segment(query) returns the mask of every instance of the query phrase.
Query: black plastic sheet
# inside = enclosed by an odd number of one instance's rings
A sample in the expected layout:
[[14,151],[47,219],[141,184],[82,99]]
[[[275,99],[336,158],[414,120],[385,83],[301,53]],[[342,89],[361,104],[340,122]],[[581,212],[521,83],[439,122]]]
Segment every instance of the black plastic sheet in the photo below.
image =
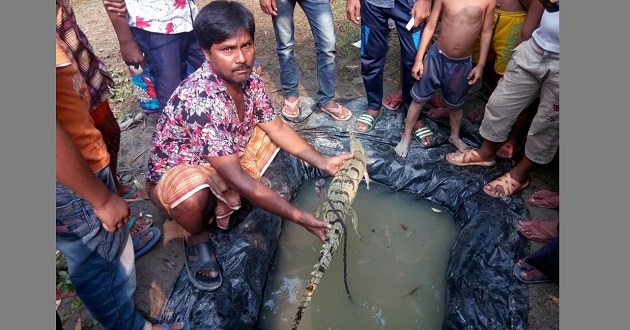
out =
[[[354,132],[365,148],[367,167],[371,180],[391,187],[392,191],[404,190],[441,205],[450,212],[463,228],[452,249],[447,275],[447,301],[443,329],[526,329],[528,310],[527,287],[516,280],[512,274],[514,262],[529,252],[529,242],[518,235],[516,221],[530,217],[522,197],[493,198],[483,193],[482,188],[484,184],[509,170],[512,165],[509,161],[498,162],[496,166],[487,167],[477,166],[457,167],[446,162],[444,155],[457,149],[447,141],[450,133],[447,119],[425,119],[434,133],[433,147],[423,148],[413,140],[407,158],[401,158],[393,151],[402,134],[404,113],[385,110],[382,117],[373,130],[367,133]],[[250,329],[255,327],[258,313],[263,300],[264,286],[280,232],[281,218],[255,207],[238,211],[228,232],[215,232],[213,239],[223,271],[224,281],[222,287],[213,293],[201,292],[190,283],[184,268],[161,312],[160,321],[176,321],[188,317],[194,329]],[[353,128],[355,118],[362,114],[367,105],[365,98],[346,101],[338,100],[353,112],[353,118],[346,122],[334,121],[329,115],[314,109],[312,98],[301,98],[302,113],[298,118],[286,121],[325,156],[349,152],[348,130]],[[293,199],[303,179],[327,175],[281,151],[261,180],[287,199]],[[470,147],[478,147],[481,140],[478,133],[478,124],[463,120],[460,136]]]

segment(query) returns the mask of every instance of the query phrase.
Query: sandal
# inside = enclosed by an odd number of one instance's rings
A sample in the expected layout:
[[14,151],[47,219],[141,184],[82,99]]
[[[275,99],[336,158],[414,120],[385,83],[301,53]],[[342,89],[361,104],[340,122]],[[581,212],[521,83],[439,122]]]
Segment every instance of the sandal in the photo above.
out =
[[[131,217],[130,221],[127,224],[128,227],[131,235],[136,235],[141,233],[152,226],[153,224],[153,220],[149,218],[141,217]],[[141,219],[141,222],[136,220]]]
[[[194,286],[200,290],[207,291],[213,291],[219,288],[222,284],[222,277],[220,268],[216,258],[216,252],[211,242],[200,243],[189,247],[184,239],[184,246],[185,264],[189,278]],[[200,270],[207,270],[214,271],[218,274],[215,277],[203,275]],[[195,257],[199,257],[194,261],[190,260],[190,257]]]
[[[159,327],[163,330],[190,330],[190,324],[188,320],[184,320],[183,322],[184,324],[182,328],[180,328],[176,329],[172,327],[172,324],[158,324]],[[175,322],[175,324],[179,323],[183,323],[181,322]]]
[[483,161],[479,154],[475,149],[468,149],[470,150],[461,151],[450,153],[446,155],[446,160],[451,164],[458,166],[468,166],[472,165],[485,166],[492,166],[496,163],[494,160],[490,161]]
[[[125,200],[125,201],[129,202],[143,200],[148,200],[149,198],[145,190],[144,189],[140,189],[135,186],[133,186],[127,193],[121,196],[119,196]],[[123,186],[123,189],[121,189],[121,193],[122,191],[131,186]]]
[[[519,262],[515,263],[513,271],[516,278],[521,282],[527,284],[531,284],[550,283],[553,281],[537,269],[523,261],[519,261]],[[530,280],[525,278],[520,272],[538,272],[543,276],[537,280]],[[519,263],[520,262],[520,266]]]
[[[299,101],[297,98],[294,102],[290,102],[286,99],[285,98],[284,103],[281,112],[283,116],[284,116],[291,119],[297,118],[300,114]],[[285,111],[288,110],[292,112]]]
[[424,140],[433,136],[433,132],[429,129],[427,125],[424,125],[424,126],[416,128],[413,129],[412,133],[416,140],[420,145],[420,146],[424,148],[429,147],[432,145],[433,140],[427,144],[422,143]]
[[379,115],[375,116],[368,113],[366,113],[362,114],[356,121],[357,123],[361,123],[367,126],[368,127],[366,130],[362,130],[355,125],[357,130],[361,132],[366,133],[372,130],[381,117],[383,112],[381,108]]
[[[344,121],[348,120],[352,117],[352,113],[346,108],[342,106],[338,103],[336,107],[326,107],[320,106],[321,111],[325,112],[331,116],[336,120],[340,121]],[[331,110],[336,110],[341,113],[345,113],[344,112],[345,109],[346,117],[338,117],[340,116],[334,114]]]
[[[484,193],[495,198],[500,196],[505,197],[509,197],[525,188],[529,185],[529,180],[522,184],[512,178],[509,172],[508,172],[503,175],[487,184],[483,188]],[[499,195],[498,193],[494,193],[494,191],[497,186],[501,186],[503,189],[503,195]]]
[[519,147],[515,147],[512,143],[508,142],[506,142],[497,150],[496,155],[498,157],[504,159],[512,159],[515,154],[520,152],[521,148]]
[[[148,228],[144,231],[131,235],[133,245],[134,249],[134,256],[136,260],[143,255],[157,243],[160,238],[161,234],[160,230],[156,228],[152,227]],[[153,236],[141,247],[137,248],[141,241],[145,236],[151,234]]]
[[559,208],[559,193],[546,190],[541,190],[534,193],[529,197],[528,202],[533,206],[537,207],[555,209]]
[[[542,225],[542,221],[547,221],[551,222],[551,226],[555,221],[557,227],[557,221],[551,220],[534,220],[530,221],[518,221],[518,229],[521,234],[526,238],[533,241],[544,243],[548,243],[553,239],[559,235],[555,234],[546,229]],[[531,228],[525,228],[529,226]],[[533,229],[534,231],[530,230]]]
[[386,108],[391,111],[395,111],[398,110],[403,101],[402,95],[399,95],[394,93],[388,95],[383,98],[382,105]]

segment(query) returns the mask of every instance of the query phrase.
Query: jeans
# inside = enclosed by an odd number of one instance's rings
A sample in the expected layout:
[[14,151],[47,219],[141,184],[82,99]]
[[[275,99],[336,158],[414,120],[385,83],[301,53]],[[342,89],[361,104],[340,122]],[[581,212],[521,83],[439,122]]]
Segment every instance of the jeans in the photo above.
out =
[[[104,229],[91,204],[58,181],[56,187],[56,248],[66,257],[69,276],[76,293],[90,313],[99,323],[102,329],[133,330],[151,328],[149,324],[135,307],[132,297],[136,287],[136,279],[133,247],[127,225],[112,234]],[[111,170],[107,167],[95,173],[111,191],[116,192]]]
[[189,32],[174,34],[164,34],[151,32],[132,27],[131,31],[138,45],[144,54],[145,58],[151,69],[151,74],[155,80],[155,90],[159,105],[159,112],[163,109],[173,93],[180,83],[187,75],[186,61],[196,71],[206,59],[198,43],[193,31]]
[[[317,58],[317,70],[318,90],[315,100],[320,105],[326,105],[332,101],[335,95],[336,65],[335,66],[336,51],[335,47],[336,41],[331,4],[329,0],[304,0],[298,2],[309,22],[314,40]],[[280,77],[281,85],[287,97],[291,96],[299,97],[298,85],[299,81],[297,67],[294,55],[295,40],[294,35],[294,11],[297,0],[276,0],[277,16],[272,17],[276,40],[276,47],[280,69]]]

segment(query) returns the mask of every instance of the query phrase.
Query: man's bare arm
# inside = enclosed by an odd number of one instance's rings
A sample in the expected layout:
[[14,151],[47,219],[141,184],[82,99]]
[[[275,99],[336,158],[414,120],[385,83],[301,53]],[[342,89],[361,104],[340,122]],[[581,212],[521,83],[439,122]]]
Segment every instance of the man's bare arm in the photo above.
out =
[[300,210],[296,208],[278,194],[249,175],[243,170],[239,161],[239,157],[235,154],[219,157],[208,157],[211,166],[227,181],[229,185],[254,204],[270,212],[303,226],[321,240],[325,241],[325,233],[329,225],[325,222],[317,220],[314,216],[309,213]]
[[518,39],[515,45],[515,47],[522,43],[522,42],[531,38],[533,32],[538,26],[542,17],[544,10],[544,8],[540,1],[533,1],[530,5],[527,14],[526,18],[522,26],[520,34]]
[[56,180],[76,193],[92,204],[95,212],[103,224],[106,230],[113,232],[124,225],[129,219],[129,206],[123,199],[116,194],[110,191],[100,179],[96,176],[87,163],[74,142],[58,122],[56,122]]
[[293,129],[282,121],[278,116],[270,122],[258,124],[261,129],[266,132],[270,139],[283,149],[293,155],[326,172],[331,175],[334,175],[345,159],[353,158],[353,154],[347,154],[330,157],[324,157],[321,153],[316,150]]
[[120,8],[120,3],[124,4],[124,0],[102,0],[104,6],[117,36],[119,43],[121,55],[124,62],[128,65],[145,68],[146,64],[141,50],[131,32],[131,30],[128,24],[126,16],[119,15],[120,11],[114,8]]
[[417,0],[414,5],[410,14],[414,21],[413,28],[418,27],[430,14],[434,10],[431,8],[431,4],[429,0]]

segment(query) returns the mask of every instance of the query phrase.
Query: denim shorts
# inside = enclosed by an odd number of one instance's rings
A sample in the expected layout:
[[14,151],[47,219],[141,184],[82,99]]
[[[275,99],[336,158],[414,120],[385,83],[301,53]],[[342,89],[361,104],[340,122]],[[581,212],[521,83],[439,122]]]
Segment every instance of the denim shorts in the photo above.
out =
[[410,94],[415,101],[423,104],[427,102],[438,89],[442,88],[442,97],[445,104],[448,108],[455,109],[459,109],[464,105],[469,88],[468,77],[472,69],[471,56],[455,59],[448,57],[434,44],[429,50],[424,59],[424,70],[422,78],[414,83]]

